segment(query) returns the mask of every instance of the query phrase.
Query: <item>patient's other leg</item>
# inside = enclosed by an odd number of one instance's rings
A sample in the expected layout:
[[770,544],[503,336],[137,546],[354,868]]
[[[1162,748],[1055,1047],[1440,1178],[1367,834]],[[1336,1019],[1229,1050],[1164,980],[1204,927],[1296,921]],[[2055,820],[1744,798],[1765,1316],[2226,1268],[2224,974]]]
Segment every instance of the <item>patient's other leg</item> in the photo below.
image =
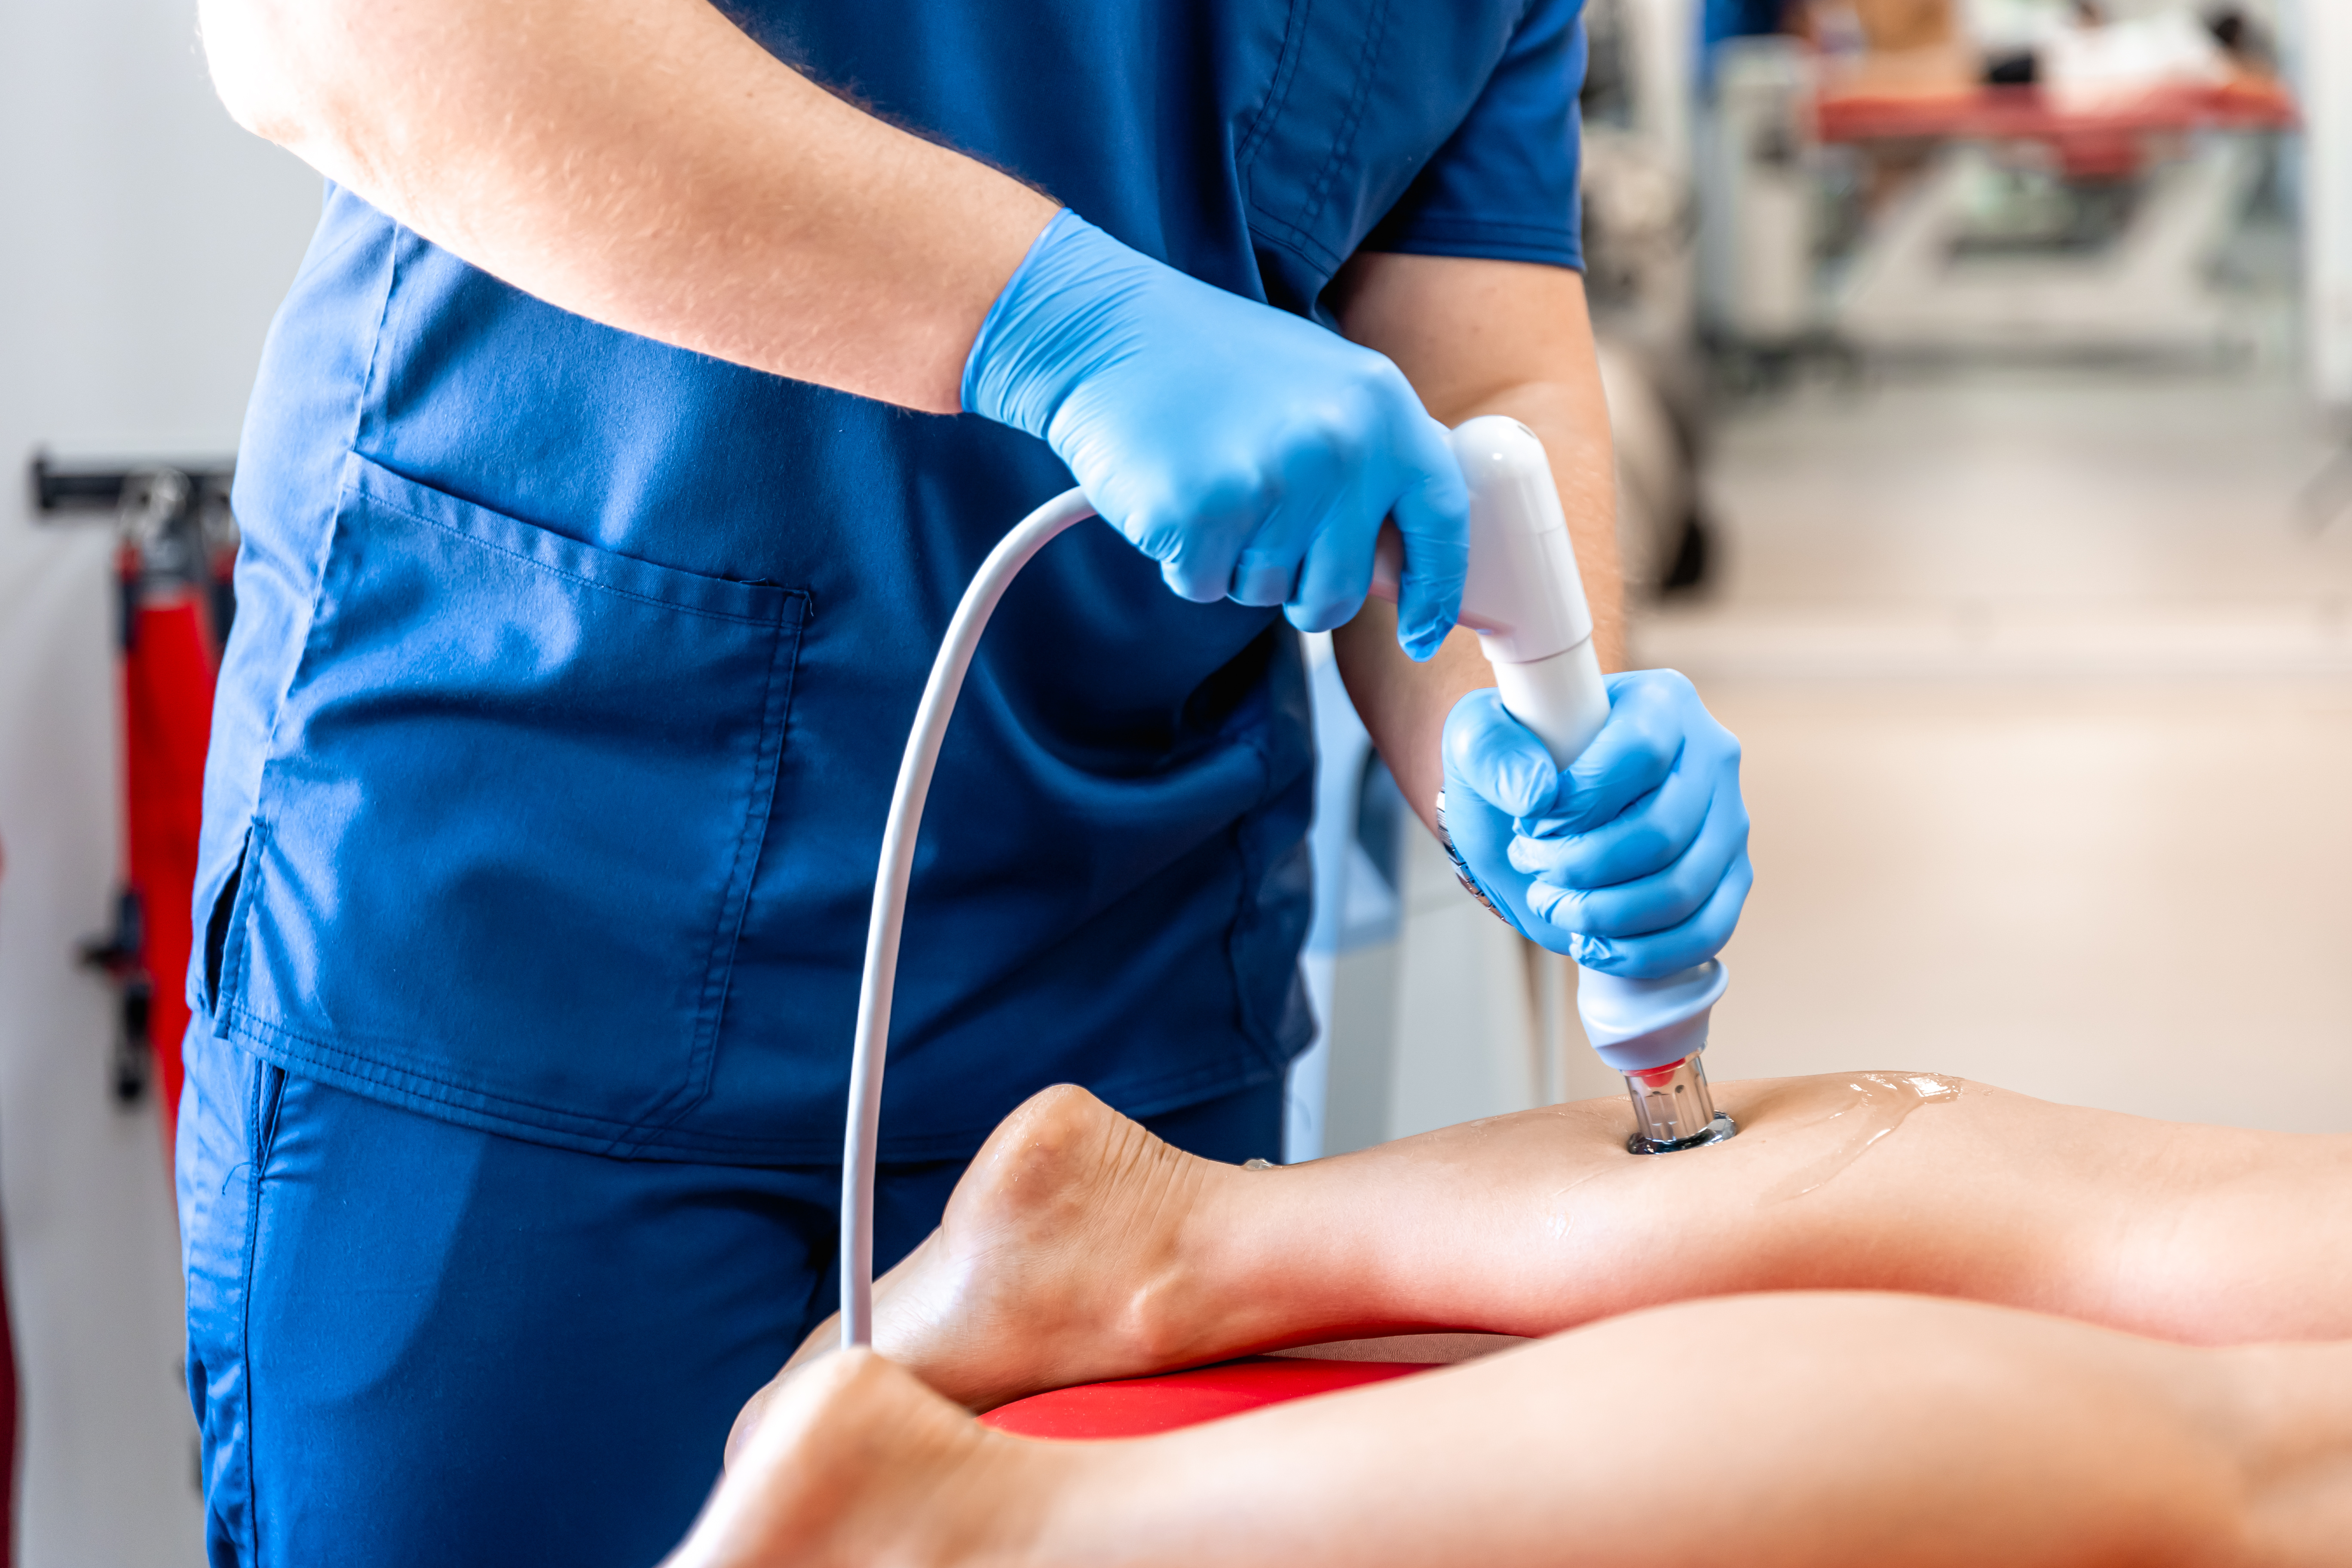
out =
[[1736,1561],[1750,1568],[1904,1563],[1914,1568],[2053,1568],[2129,1563],[2144,1568],[2288,1568],[2339,1563],[2352,1506],[2352,1353],[2341,1345],[2196,1350],[2000,1309],[1906,1296],[1788,1294],[1679,1305],[1631,1315],[1470,1364],[1145,1439],[1039,1444],[985,1431],[895,1367],[866,1352],[830,1355],[788,1384],[671,1568],[982,1563],[1101,1568],[1375,1568],[1436,1563],[1665,1568]]

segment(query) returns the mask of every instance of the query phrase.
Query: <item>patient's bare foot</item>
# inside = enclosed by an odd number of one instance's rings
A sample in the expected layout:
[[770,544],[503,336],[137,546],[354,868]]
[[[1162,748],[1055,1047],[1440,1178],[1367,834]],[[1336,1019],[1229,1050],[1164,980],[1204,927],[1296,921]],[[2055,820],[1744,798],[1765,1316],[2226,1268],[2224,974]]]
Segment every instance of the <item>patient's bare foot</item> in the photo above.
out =
[[[1211,1186],[1238,1172],[1175,1150],[1080,1088],[1065,1085],[1035,1094],[996,1130],[954,1191],[939,1229],[876,1285],[876,1348],[953,1400],[981,1410],[1037,1390],[1168,1367],[1212,1352],[1190,1342],[1202,1316],[1186,1303],[1190,1226]],[[835,1344],[838,1322],[829,1321],[794,1355],[786,1373]]]
[[961,1411],[870,1351],[825,1355],[773,1393],[764,1419],[735,1457],[728,1479],[665,1568],[931,1568],[934,1564],[1016,1561],[1035,1521],[1054,1454],[984,1429]]

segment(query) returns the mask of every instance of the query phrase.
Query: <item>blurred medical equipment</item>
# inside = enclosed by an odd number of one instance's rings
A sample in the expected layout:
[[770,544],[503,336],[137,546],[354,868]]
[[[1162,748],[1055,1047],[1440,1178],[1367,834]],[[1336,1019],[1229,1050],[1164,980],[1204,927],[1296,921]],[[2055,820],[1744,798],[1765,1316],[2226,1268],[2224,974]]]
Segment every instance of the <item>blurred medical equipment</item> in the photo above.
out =
[[227,465],[62,470],[37,453],[30,472],[36,511],[47,519],[76,511],[110,515],[116,523],[125,802],[125,864],[113,931],[82,945],[83,962],[109,974],[120,992],[120,1019],[110,1074],[114,1099],[131,1107],[154,1091],[168,1166],[182,1078],[179,1047],[189,1018],[184,986],[194,939],[191,913],[215,675],[235,603],[229,577],[238,539],[228,500],[231,470]]
[[[2209,353],[2237,347],[2245,335],[2229,299],[2212,285],[2213,262],[2264,173],[2260,136],[2292,127],[2294,115],[2281,91],[2187,85],[2121,99],[2067,97],[2031,88],[1986,88],[1962,100],[1825,100],[1817,108],[1819,134],[1825,144],[1940,143],[1929,168],[1871,222],[1831,303],[1831,321],[1844,337],[1866,347],[1974,347],[2029,344],[2071,348]],[[1983,211],[2006,185],[2053,175],[2118,196],[2103,236],[2084,221],[2039,236],[1984,237]]]
[[2304,19],[2303,82],[2309,122],[2303,151],[2302,211],[2307,377],[2314,398],[2336,425],[2339,450],[2305,486],[2299,508],[2314,532],[2336,525],[2352,510],[2352,6],[2323,3],[2307,7]]
[[1698,255],[1699,298],[1702,319],[1709,333],[1745,351],[1769,353],[1791,348],[1822,329],[1813,282],[1818,178],[1808,163],[1812,73],[1807,52],[1792,38],[1737,38],[1718,46],[1715,58],[1715,100],[1704,122],[1694,164],[1701,205]]
[[1705,367],[1697,353],[1696,210],[1689,168],[1689,63],[1696,16],[1692,0],[1591,0],[1584,13],[1591,47],[1584,94],[1580,189],[1586,290],[1612,425],[1621,572],[1630,599],[1701,586],[1706,577],[1709,532],[1700,479],[1710,416]]
[[2234,303],[2213,282],[2214,261],[2264,175],[2270,139],[2297,123],[2293,100],[2275,79],[2242,68],[2208,29],[2183,15],[2056,30],[2033,51],[1992,61],[1989,75],[1913,80],[1831,57],[1788,37],[1730,40],[1716,55],[1716,96],[1702,142],[1702,296],[1710,328],[1734,348],[1770,353],[1828,339],[1858,351],[2026,349],[2041,352],[2227,353],[2248,335]]
[[2303,7],[2300,59],[2304,101],[2309,121],[2303,147],[2304,267],[2308,340],[2307,367],[2313,391],[2320,403],[2340,416],[2352,416],[2352,7],[2334,0],[2318,0]]

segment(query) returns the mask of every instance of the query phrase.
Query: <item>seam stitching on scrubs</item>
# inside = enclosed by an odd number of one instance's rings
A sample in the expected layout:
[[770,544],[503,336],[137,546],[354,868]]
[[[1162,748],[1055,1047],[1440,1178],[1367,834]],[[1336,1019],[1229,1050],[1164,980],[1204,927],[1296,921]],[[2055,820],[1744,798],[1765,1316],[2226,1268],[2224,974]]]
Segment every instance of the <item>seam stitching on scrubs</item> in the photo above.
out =
[[370,425],[370,415],[388,402],[388,388],[383,384],[393,374],[384,350],[404,250],[417,237],[404,225],[394,222],[389,236],[383,291],[380,300],[367,365],[361,382],[360,396],[355,405],[346,451],[356,452],[362,444],[362,434]]
[[1320,245],[1283,220],[1274,217],[1253,205],[1254,216],[1249,226],[1252,237],[1260,244],[1283,251],[1326,275],[1336,271],[1340,260],[1329,255]]
[[[430,1098],[451,1108],[491,1119],[504,1114],[497,1106],[548,1119],[538,1122],[519,1114],[510,1118],[511,1125],[544,1131],[562,1131],[580,1138],[596,1137],[617,1143],[646,1130],[637,1121],[623,1121],[566,1108],[546,1105],[436,1075],[413,1065],[393,1065],[333,1040],[256,1014],[237,1002],[229,1011],[247,1044],[260,1049],[274,1040],[302,1048],[289,1051],[297,1065],[340,1072],[356,1080],[383,1089]],[[741,1140],[741,1147],[754,1152],[772,1146],[763,1141]],[[392,1037],[362,1037],[395,1045]],[[305,1052],[324,1059],[307,1062]]]
[[1548,242],[1537,241],[1515,242],[1499,237],[1456,237],[1433,235],[1386,238],[1381,245],[1366,247],[1370,253],[1506,260],[1556,267],[1581,272],[1584,260],[1580,247],[1555,237]]
[[[434,1109],[409,1106],[424,1114],[542,1144],[597,1154],[639,1129],[517,1100],[403,1068],[394,1068],[239,1009],[237,1044],[292,1073],[382,1102],[379,1090],[431,1102]],[[1130,1084],[1106,1083],[1107,1097],[1142,1106],[1141,1114],[1152,1114],[1257,1082],[1268,1065],[1265,1053],[1246,1042],[1229,1057]],[[838,1164],[838,1141],[740,1138],[721,1132],[696,1131],[672,1142],[636,1141],[637,1149],[686,1159],[725,1158],[755,1164]],[[905,1140],[886,1152],[885,1163],[969,1157],[995,1128],[992,1121]]]
[[[246,907],[245,920],[232,920],[238,934],[234,963],[225,961],[217,1016],[340,1058],[353,1074],[389,1089],[416,1092],[415,1084],[427,1084],[459,1095],[548,1117],[572,1120],[616,1150],[649,1133],[659,1134],[693,1109],[699,1093],[684,1105],[674,1105],[679,1095],[692,1093],[715,1057],[717,1021],[698,1031],[687,1081],[642,1118],[623,1121],[497,1093],[474,1083],[437,1077],[409,1064],[395,1067],[329,1038],[257,1015],[243,1005],[241,980],[247,941],[242,936],[254,901],[248,890],[258,887],[259,853],[268,840],[267,824],[257,815],[249,826],[248,862],[238,901]],[[762,622],[712,612],[714,618],[767,628],[772,637],[769,668],[761,705],[761,734],[744,795],[744,824],[739,835],[735,868],[730,869],[730,889],[740,867],[742,847],[756,824],[763,830],[772,809],[772,784],[781,762],[796,679],[797,653],[811,595],[806,589],[781,590],[786,609],[799,612]],[[724,899],[704,961],[706,994],[727,926]],[[485,542],[348,486],[345,491],[385,506],[389,510],[477,543]],[[749,879],[734,895],[737,933],[749,909]],[[781,712],[777,709],[777,676],[780,664],[793,672],[782,683]],[[770,807],[758,810],[761,780],[770,783]],[[668,607],[663,603],[614,589],[624,596]],[[392,1037],[375,1037],[393,1046]]]
[[1402,231],[1402,237],[1530,237],[1563,240],[1574,232],[1567,225],[1440,216],[1418,220]]
[[[748,626],[779,627],[784,623],[783,611],[807,597],[805,589],[776,589],[782,598],[774,616],[740,614],[693,605],[623,588],[488,541],[455,524],[434,518],[387,499],[358,484],[346,483],[344,491],[383,509],[509,558],[600,592],[690,616]],[[677,569],[657,567],[652,562],[640,564],[668,572]],[[713,584],[726,584],[728,579],[706,578]]]
[[[245,848],[239,862],[237,893],[230,907],[228,933],[225,942],[223,970],[212,1009],[216,1020],[220,1020],[222,1007],[234,1008],[242,998],[245,972],[251,949],[250,928],[262,879],[261,863],[266,857],[270,836],[268,823],[258,815],[257,801],[256,814],[247,823]],[[226,1034],[225,1020],[215,1023],[215,1037],[223,1037]]]
[[[360,1053],[341,1043],[255,1014],[239,1001],[232,1004],[229,1012],[237,1024],[256,1035],[292,1042],[341,1064],[341,1070],[383,1088],[418,1092],[413,1086],[423,1085],[474,1099],[577,1122],[593,1129],[599,1136],[618,1137],[635,1130],[632,1124],[507,1096],[473,1085],[438,1077],[412,1065],[394,1066]],[[389,1037],[373,1037],[393,1044]]]
[[1302,7],[1311,5],[1312,0],[1290,0],[1286,12],[1283,37],[1277,53],[1276,67],[1266,96],[1235,154],[1235,166],[1242,175],[1245,189],[1254,182],[1255,158],[1286,105],[1303,50],[1303,27],[1299,25]]
[[[1319,219],[1358,137],[1377,72],[1377,60],[1384,41],[1389,17],[1388,0],[1376,0],[1373,15],[1367,26],[1359,53],[1356,81],[1338,133],[1334,138],[1324,163],[1308,189],[1307,201],[1300,215],[1303,225],[1311,226]],[[1322,241],[1311,236],[1311,228],[1305,231],[1318,247]]]
[[[749,779],[741,794],[743,826],[703,959],[704,994],[684,1079],[643,1116],[625,1121],[496,1093],[473,1083],[436,1077],[411,1065],[397,1068],[278,1021],[263,1019],[243,1005],[240,987],[222,986],[227,1005],[217,1015],[335,1056],[350,1064],[347,1069],[387,1088],[409,1089],[417,1082],[547,1117],[572,1119],[616,1150],[673,1124],[702,1099],[714,1057],[719,1021],[711,1012],[711,975],[728,929],[728,904],[734,903],[738,933],[748,907],[750,889],[742,871],[742,847],[756,826],[763,830],[770,813],[759,805],[761,781],[772,781],[788,722],[791,682],[783,689],[784,712],[774,714],[777,668],[787,644],[796,653],[810,596],[806,589],[779,589],[776,613],[763,617],[703,608],[620,588],[522,553],[381,495],[362,482],[345,481],[340,494],[585,587],[659,609],[766,631],[772,650],[759,711],[762,721]],[[332,554],[331,542],[346,509],[339,502],[314,595],[310,631],[288,688],[296,683],[320,636],[318,605]],[[348,457],[370,467],[361,476],[380,466],[354,451]],[[236,973],[241,983],[244,942],[240,942]],[[252,832],[262,838],[257,808]],[[726,982],[721,981],[718,1002],[722,1010]],[[276,752],[274,719],[271,752]]]
[[[258,880],[261,856],[255,855],[256,840],[267,837],[263,826],[273,762],[280,756],[280,734],[293,689],[317,647],[328,573],[343,513],[342,490],[339,488],[311,563],[312,575],[302,642],[296,658],[289,662],[274,697],[249,809],[246,854],[248,884]],[[383,278],[367,362],[354,402],[345,453],[355,455],[361,427],[364,425],[383,358],[385,330],[396,289],[405,229],[395,223],[389,236]],[[241,987],[252,905],[242,885],[238,900],[245,905],[242,919],[233,904],[227,943],[234,944],[236,985]],[[225,952],[222,993],[231,998],[231,1006],[215,1015],[217,1025],[239,1010],[236,1005]],[[226,1029],[215,1026],[215,1037],[226,1037]]]
[[1234,908],[1226,928],[1224,946],[1227,967],[1243,1037],[1267,1065],[1280,1065],[1271,1031],[1252,1005],[1240,960],[1240,949],[1255,906],[1253,895],[1263,869],[1245,829],[1249,822],[1270,803],[1275,792],[1275,770],[1272,757],[1256,733],[1244,734],[1243,740],[1257,761],[1262,775],[1261,793],[1249,812],[1235,821],[1231,830],[1234,853],[1241,869]]
[[[731,986],[733,963],[740,947],[756,873],[759,849],[772,815],[774,791],[785,746],[793,696],[795,689],[799,644],[806,615],[772,627],[772,648],[761,709],[766,721],[755,758],[729,883],[729,900],[734,907],[731,923],[724,901],[712,933],[706,966],[704,1011],[707,1023],[698,1021],[693,1073],[686,1100],[663,1117],[664,1107],[657,1107],[634,1124],[632,1142],[638,1143],[672,1127],[706,1099]],[[777,690],[779,671],[783,671],[781,693]]]
[[[246,1543],[252,1568],[263,1568],[259,1548],[257,1465],[258,1447],[255,1440],[254,1369],[250,1338],[253,1287],[258,1247],[258,1217],[263,1173],[273,1148],[285,1070],[271,1062],[257,1060],[247,1114],[252,1131],[243,1257],[244,1267],[239,1297],[237,1359],[244,1408],[245,1458],[244,1474]],[[277,1080],[272,1093],[264,1090],[273,1073]]]

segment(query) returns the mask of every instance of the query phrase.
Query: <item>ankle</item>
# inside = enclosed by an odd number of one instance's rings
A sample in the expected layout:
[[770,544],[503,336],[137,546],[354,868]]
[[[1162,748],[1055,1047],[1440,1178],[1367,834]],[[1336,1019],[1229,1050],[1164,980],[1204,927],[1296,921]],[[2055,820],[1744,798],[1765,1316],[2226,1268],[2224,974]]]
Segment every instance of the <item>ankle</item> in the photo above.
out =
[[1134,1146],[1118,1151],[1127,1193],[1120,1206],[1139,1201],[1149,1208],[1128,1215],[1145,1245],[1127,1260],[1128,1278],[1110,1282],[1114,1296],[1106,1319],[1117,1339],[1120,1359],[1128,1364],[1161,1368],[1192,1360],[1204,1326],[1213,1322],[1223,1302],[1214,1269],[1216,1221],[1205,1213],[1223,1178],[1234,1170],[1175,1148],[1135,1123],[1118,1130]]
[[1155,1365],[1168,1366],[1228,1356],[1282,1338],[1285,1272],[1282,1226],[1272,1221],[1282,1184],[1298,1178],[1282,1167],[1245,1168],[1172,1152],[1182,1163],[1181,1201],[1173,1203],[1166,1268],[1138,1318],[1150,1342],[1138,1345]]

